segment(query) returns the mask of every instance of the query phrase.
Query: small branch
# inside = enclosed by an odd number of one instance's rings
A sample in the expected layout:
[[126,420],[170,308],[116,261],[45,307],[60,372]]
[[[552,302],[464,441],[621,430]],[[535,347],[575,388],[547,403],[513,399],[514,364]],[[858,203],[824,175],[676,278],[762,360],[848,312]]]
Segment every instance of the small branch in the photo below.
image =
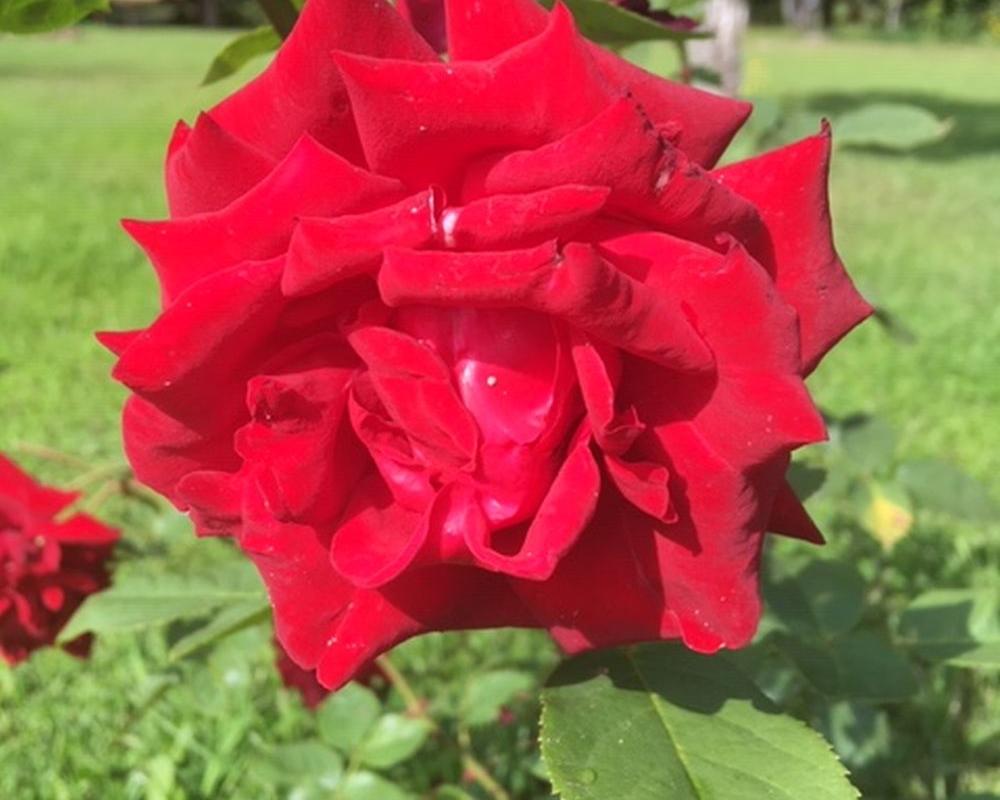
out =
[[125,462],[99,465],[79,475],[67,484],[67,489],[77,490],[103,479],[117,479],[123,481],[129,479],[132,473],[131,469]]
[[13,446],[14,451],[55,463],[58,463],[78,468],[90,468],[92,464],[83,458],[42,445],[27,443],[20,443]]
[[463,727],[459,731],[458,740],[461,752],[464,773],[478,784],[488,795],[493,800],[511,800],[510,796],[480,761],[473,755],[471,738],[467,729]]
[[268,21],[283,40],[290,34],[298,16],[295,6],[288,0],[257,0],[259,5]]
[[691,84],[693,79],[693,73],[688,54],[685,41],[679,39],[676,43],[680,64],[679,81],[685,84]]
[[437,723],[426,714],[425,704],[414,691],[405,677],[385,654],[376,658],[376,664],[389,682],[398,692],[406,705],[407,710],[412,716],[422,718],[432,723],[437,728]]
[[[381,655],[376,660],[376,664],[381,670],[390,684],[396,689],[411,715],[426,722],[436,732],[442,732],[440,725],[427,713],[426,704],[417,694],[402,673],[391,661],[387,655]],[[457,743],[460,749],[462,765],[466,775],[478,784],[492,800],[511,800],[510,796],[472,752],[468,731],[463,728],[459,732]]]

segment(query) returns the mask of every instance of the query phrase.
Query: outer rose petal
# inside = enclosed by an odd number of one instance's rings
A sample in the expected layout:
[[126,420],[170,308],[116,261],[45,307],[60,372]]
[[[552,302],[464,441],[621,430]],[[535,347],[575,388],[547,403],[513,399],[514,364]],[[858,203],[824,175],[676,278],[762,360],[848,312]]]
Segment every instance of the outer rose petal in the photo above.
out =
[[435,182],[449,188],[457,170],[473,157],[499,150],[532,148],[563,135],[590,119],[609,103],[612,98],[568,12],[560,10],[552,15],[549,25],[534,38],[486,62],[420,63],[337,54],[336,59],[346,81],[366,160],[377,173],[397,177],[416,190]]
[[276,163],[274,159],[241,141],[218,125],[210,115],[202,113],[192,130],[180,122],[174,140],[183,139],[183,143],[170,148],[165,167],[166,188],[171,215],[177,217],[221,209],[249,190],[272,171]]
[[283,647],[300,667],[317,670],[318,681],[332,690],[347,682],[363,665],[401,641],[426,631],[534,624],[534,618],[511,591],[505,579],[468,567],[432,567],[408,574],[378,590],[358,589],[343,579],[331,565],[327,548],[311,527],[277,522],[250,492],[245,507],[245,528],[240,544],[254,560],[267,587],[274,608],[277,635]]
[[[715,95],[655,76],[594,44],[587,43],[607,82],[621,94],[632,93],[657,125],[669,125],[676,137],[677,146],[694,162],[710,168],[716,161],[751,112],[751,104]],[[545,25],[546,13],[535,0],[446,0],[449,49],[453,60],[474,60],[487,59],[536,35]]]
[[759,210],[769,233],[770,251],[759,256],[775,277],[779,291],[798,313],[800,325],[802,373],[809,374],[833,345],[872,312],[871,306],[857,293],[834,248],[829,212],[827,187],[831,144],[829,129],[825,127],[822,133],[781,149],[714,171],[715,177],[752,202]]
[[544,582],[522,581],[515,584],[515,590],[543,626],[547,628],[562,648],[571,653],[586,649],[680,635],[677,622],[666,606],[659,577],[649,517],[630,510],[611,493],[603,495],[594,519],[574,547],[563,559],[550,579]]
[[403,194],[401,184],[354,166],[308,137],[304,137],[268,177],[230,205],[218,211],[162,222],[124,221],[124,227],[146,252],[156,269],[167,306],[185,289],[205,277],[242,261],[272,259],[286,251],[296,218],[302,216],[324,216],[370,209],[388,200],[398,199]]
[[753,205],[711,177],[655,131],[644,114],[630,98],[615,104],[588,122],[556,141],[532,151],[511,153],[488,169],[484,182],[485,189],[490,192],[532,191],[548,185],[580,181],[610,188],[609,207],[634,219],[645,221],[672,233],[711,246],[720,234],[729,234],[743,240],[753,240],[761,234],[761,220]]
[[73,492],[66,492],[42,485],[0,453],[0,486],[3,490],[3,498],[0,502],[2,511],[10,508],[9,513],[13,514],[16,505],[18,515],[33,519],[49,519],[73,502],[79,495]]
[[355,163],[361,163],[361,154],[350,106],[341,76],[328,54],[334,49],[375,56],[415,60],[434,60],[436,54],[385,0],[312,0],[303,10],[291,34],[265,72],[212,110],[211,115],[230,133],[275,158],[282,158],[302,135],[308,134]]
[[777,534],[810,542],[816,544],[824,544],[824,538],[790,485],[786,481],[779,487],[771,513],[768,530]]
[[679,519],[654,539],[666,602],[676,617],[685,643],[698,652],[713,652],[721,647],[739,648],[751,641],[761,615],[758,588],[758,558],[774,494],[775,473],[784,470],[784,460],[776,467],[770,465],[741,475],[706,448],[694,425],[681,423],[656,429],[655,438],[661,444],[658,460],[666,460],[674,477],[671,494]]

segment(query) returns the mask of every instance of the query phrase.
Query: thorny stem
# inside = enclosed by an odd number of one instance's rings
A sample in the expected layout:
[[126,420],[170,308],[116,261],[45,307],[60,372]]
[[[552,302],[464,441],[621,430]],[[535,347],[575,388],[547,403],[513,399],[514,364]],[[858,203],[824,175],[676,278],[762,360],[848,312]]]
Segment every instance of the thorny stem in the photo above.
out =
[[[426,704],[417,694],[402,673],[391,661],[387,655],[376,658],[376,663],[388,681],[396,690],[405,703],[407,710],[413,717],[423,720],[436,732],[441,732],[441,726],[427,713]],[[511,800],[510,796],[472,752],[471,741],[467,731],[462,729],[459,733],[457,742],[461,753],[462,766],[466,774],[480,786],[492,800]]]

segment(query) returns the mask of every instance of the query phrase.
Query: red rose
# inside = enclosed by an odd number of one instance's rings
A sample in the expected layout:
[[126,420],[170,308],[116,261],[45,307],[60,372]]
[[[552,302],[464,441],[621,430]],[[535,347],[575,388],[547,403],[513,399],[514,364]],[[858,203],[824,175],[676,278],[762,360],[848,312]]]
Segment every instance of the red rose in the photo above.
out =
[[[106,587],[109,582],[106,562],[118,538],[118,532],[82,513],[57,522],[56,516],[76,499],[77,495],[42,486],[0,454],[0,656],[9,664],[17,664],[38,648],[50,645],[69,618],[87,596]],[[71,642],[66,649],[77,655],[87,655],[91,637],[85,636]]]
[[833,248],[826,196],[829,132],[742,164],[709,170],[749,112],[749,106],[656,78],[582,39],[564,7],[549,15],[531,0],[449,0],[446,62],[383,0],[310,0],[293,34],[264,74],[172,137],[165,169],[172,219],[125,225],[151,258],[161,281],[164,309],[147,330],[103,337],[120,358],[114,374],[134,391],[123,417],[127,450],[139,478],[191,513],[202,533],[234,536],[259,567],[275,608],[278,637],[296,661],[334,688],[379,653],[408,637],[431,630],[497,626],[545,627],[568,650],[676,636],[703,653],[747,643],[759,619],[758,559],[765,530],[819,538],[784,478],[791,449],[824,438],[824,426],[801,380],[833,344],[870,312],[849,281]]

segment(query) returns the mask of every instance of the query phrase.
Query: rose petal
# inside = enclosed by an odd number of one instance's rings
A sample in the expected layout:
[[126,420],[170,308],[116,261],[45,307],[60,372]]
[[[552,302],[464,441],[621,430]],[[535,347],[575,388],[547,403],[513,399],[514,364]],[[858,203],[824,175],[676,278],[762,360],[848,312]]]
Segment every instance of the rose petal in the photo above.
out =
[[367,163],[378,173],[397,177],[415,189],[435,183],[449,188],[456,170],[474,157],[497,150],[537,147],[580,126],[608,104],[610,97],[567,11],[558,9],[540,35],[486,62],[421,63],[335,54],[347,85]]
[[412,443],[431,464],[450,469],[469,469],[475,464],[479,435],[475,422],[460,400],[447,367],[433,351],[405,334],[386,328],[369,326],[359,328],[350,334],[349,341],[368,368],[368,374],[379,397],[392,416],[407,433]]
[[65,492],[42,485],[0,453],[0,483],[7,503],[17,504],[20,514],[30,514],[32,517],[46,519],[53,517],[76,500],[80,494],[75,492]]
[[385,302],[391,306],[420,303],[437,306],[520,307],[553,314],[597,338],[672,368],[687,370],[703,369],[711,365],[712,355],[689,323],[682,309],[670,295],[653,292],[616,269],[587,245],[568,244],[560,258],[552,243],[528,250],[481,253],[418,252],[394,248],[387,249],[378,287]]
[[782,483],[778,490],[772,509],[767,531],[780,535],[801,540],[820,545],[825,543],[824,537],[810,516],[790,485],[786,482]]
[[262,74],[214,108],[210,113],[225,130],[274,158],[282,158],[303,135],[308,134],[354,163],[363,163],[350,105],[342,78],[328,54],[335,49],[374,56],[416,60],[436,60],[436,54],[386,0],[367,0],[363,4],[350,0],[310,0],[310,5],[303,10],[292,32],[272,62]]
[[679,636],[676,621],[665,606],[657,568],[650,518],[629,509],[610,493],[604,493],[593,520],[547,581],[516,581],[514,589],[541,624],[545,626],[563,649],[571,653],[591,648]]
[[653,462],[631,462],[610,454],[605,454],[604,461],[608,474],[624,498],[641,511],[656,519],[666,522],[675,522],[677,518],[676,512],[671,504],[669,487],[670,473],[664,465]]
[[523,194],[496,194],[470,203],[464,206],[445,209],[441,214],[440,231],[442,242],[446,247],[461,250],[501,250],[509,248],[522,248],[540,244],[558,237],[564,240],[570,239],[603,208],[609,194],[608,188],[577,185],[563,185]]
[[714,171],[713,176],[750,201],[759,209],[769,234],[770,246],[758,256],[775,277],[779,291],[798,313],[801,335],[802,374],[811,372],[830,348],[848,332],[872,313],[871,307],[858,293],[846,273],[834,247],[829,213],[827,186],[831,143],[829,129],[825,127],[821,134],[766,154]]
[[755,208],[747,201],[715,180],[656,132],[649,120],[631,98],[616,103],[586,124],[556,141],[535,150],[508,154],[488,170],[483,184],[488,192],[525,192],[560,183],[582,182],[611,189],[608,205],[623,214],[649,222],[665,230],[712,247],[719,234],[729,233],[744,241],[754,241],[761,233],[761,222]]
[[581,436],[567,455],[553,481],[550,489],[530,522],[522,544],[515,555],[502,554],[492,546],[492,533],[486,525],[472,525],[467,528],[465,539],[478,564],[484,568],[527,580],[545,581],[550,578],[560,560],[573,546],[589,522],[595,510],[600,491],[600,473],[590,450],[590,436]]
[[341,421],[346,406],[347,388],[357,368],[350,351],[338,353],[336,347],[330,347],[330,365],[283,375],[263,375],[252,378],[247,387],[247,402],[252,421],[235,435],[236,448],[245,461],[256,466],[255,477],[263,498],[274,515],[279,519],[319,525],[331,521],[340,513],[354,482],[360,477],[363,462],[356,442]]
[[330,557],[338,573],[361,589],[375,589],[398,577],[412,562],[426,542],[428,534],[430,506],[422,513],[410,510],[398,504],[382,480],[376,476],[363,481],[355,490],[344,520],[333,536]]
[[447,40],[444,5],[442,0],[397,0],[396,7],[402,17],[412,25],[436,52],[445,52],[447,48]]
[[154,265],[162,287],[165,304],[172,302],[184,289],[203,278],[242,261],[271,259],[279,255],[287,248],[296,218],[302,216],[326,216],[366,210],[400,197],[402,193],[399,183],[356,167],[308,137],[304,137],[266,179],[224,209],[175,220],[153,222],[123,221],[124,227],[146,253]]
[[215,417],[222,407],[240,402],[248,363],[261,356],[285,306],[279,287],[283,261],[276,259],[268,262],[249,263],[214,274],[192,286],[158,317],[151,326],[136,337],[122,355],[113,372],[115,378],[147,398],[154,398],[161,411],[205,422],[204,408],[211,403]]
[[[750,104],[663,79],[640,68],[592,43],[587,44],[609,86],[635,98],[658,127],[668,125],[675,133],[675,143],[695,163],[708,167],[716,162],[751,112]],[[452,60],[473,60],[488,59],[538,34],[546,25],[546,13],[535,0],[446,0],[448,37]]]
[[225,130],[208,114],[199,114],[195,126],[183,137],[183,144],[178,145],[178,137],[174,138],[165,166],[166,189],[171,216],[180,217],[217,210],[225,207],[249,190],[271,172],[277,163],[275,159],[257,150]]
[[290,243],[281,289],[287,296],[298,296],[318,291],[344,279],[377,269],[384,247],[391,245],[420,247],[432,241],[438,227],[437,216],[440,199],[437,192],[431,189],[409,197],[397,203],[362,214],[350,214],[330,219],[309,217],[299,220]]

